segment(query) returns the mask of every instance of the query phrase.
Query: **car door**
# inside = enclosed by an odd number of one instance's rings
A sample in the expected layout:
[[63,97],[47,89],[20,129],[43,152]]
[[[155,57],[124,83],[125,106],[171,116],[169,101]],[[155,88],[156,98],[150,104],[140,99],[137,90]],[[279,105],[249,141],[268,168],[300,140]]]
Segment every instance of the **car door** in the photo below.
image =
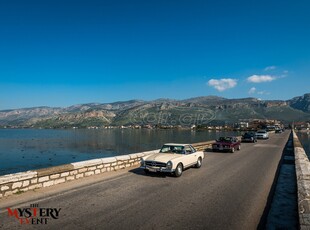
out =
[[194,147],[193,149],[190,145],[186,145],[185,148],[185,152],[184,163],[183,163],[185,167],[191,166],[192,165],[196,163],[197,161],[195,152]]

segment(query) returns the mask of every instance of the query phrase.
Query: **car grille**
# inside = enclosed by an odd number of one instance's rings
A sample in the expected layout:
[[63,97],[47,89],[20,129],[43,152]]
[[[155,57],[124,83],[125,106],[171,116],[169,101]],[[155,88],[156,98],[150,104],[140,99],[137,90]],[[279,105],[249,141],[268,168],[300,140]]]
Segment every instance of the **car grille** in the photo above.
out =
[[145,161],[145,165],[147,166],[158,167],[166,167],[166,163],[159,162],[153,161]]
[[228,145],[214,145],[214,147],[218,148],[222,148],[220,147],[225,148],[230,148],[230,146]]

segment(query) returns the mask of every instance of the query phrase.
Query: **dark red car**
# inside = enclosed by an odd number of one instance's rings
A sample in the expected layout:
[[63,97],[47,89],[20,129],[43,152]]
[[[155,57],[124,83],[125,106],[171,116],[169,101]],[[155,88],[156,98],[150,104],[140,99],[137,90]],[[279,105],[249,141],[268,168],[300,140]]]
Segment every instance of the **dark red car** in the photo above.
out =
[[240,150],[241,148],[241,142],[237,139],[239,138],[233,137],[220,137],[216,142],[212,144],[212,149],[214,152],[217,151],[228,151],[233,153],[236,150]]

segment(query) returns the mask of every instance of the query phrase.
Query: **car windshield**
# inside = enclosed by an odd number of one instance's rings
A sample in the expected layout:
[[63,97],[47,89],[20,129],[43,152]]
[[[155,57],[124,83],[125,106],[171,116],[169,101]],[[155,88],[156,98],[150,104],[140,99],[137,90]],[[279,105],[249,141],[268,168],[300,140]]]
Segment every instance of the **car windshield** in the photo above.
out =
[[232,138],[230,137],[221,137],[217,140],[220,142],[231,142],[232,140]]
[[165,145],[161,148],[160,153],[170,153],[185,154],[184,146],[179,146],[169,145]]

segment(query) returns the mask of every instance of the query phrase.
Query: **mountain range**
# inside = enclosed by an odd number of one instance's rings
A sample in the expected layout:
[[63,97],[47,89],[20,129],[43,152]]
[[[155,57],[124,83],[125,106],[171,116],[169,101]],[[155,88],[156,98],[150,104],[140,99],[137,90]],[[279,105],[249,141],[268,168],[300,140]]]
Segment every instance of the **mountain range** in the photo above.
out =
[[287,100],[262,100],[255,98],[230,99],[214,96],[207,96],[192,98],[184,100],[163,99],[159,99],[151,101],[135,100],[125,101],[110,103],[94,103],[75,105],[66,108],[54,107],[41,107],[6,110],[0,111],[0,126],[29,127],[40,128],[67,128],[74,127],[85,128],[91,126],[97,126],[144,125],[176,125],[189,126],[195,124],[224,123],[233,123],[245,119],[276,119],[284,122],[301,121],[306,121],[310,120],[310,93]]

